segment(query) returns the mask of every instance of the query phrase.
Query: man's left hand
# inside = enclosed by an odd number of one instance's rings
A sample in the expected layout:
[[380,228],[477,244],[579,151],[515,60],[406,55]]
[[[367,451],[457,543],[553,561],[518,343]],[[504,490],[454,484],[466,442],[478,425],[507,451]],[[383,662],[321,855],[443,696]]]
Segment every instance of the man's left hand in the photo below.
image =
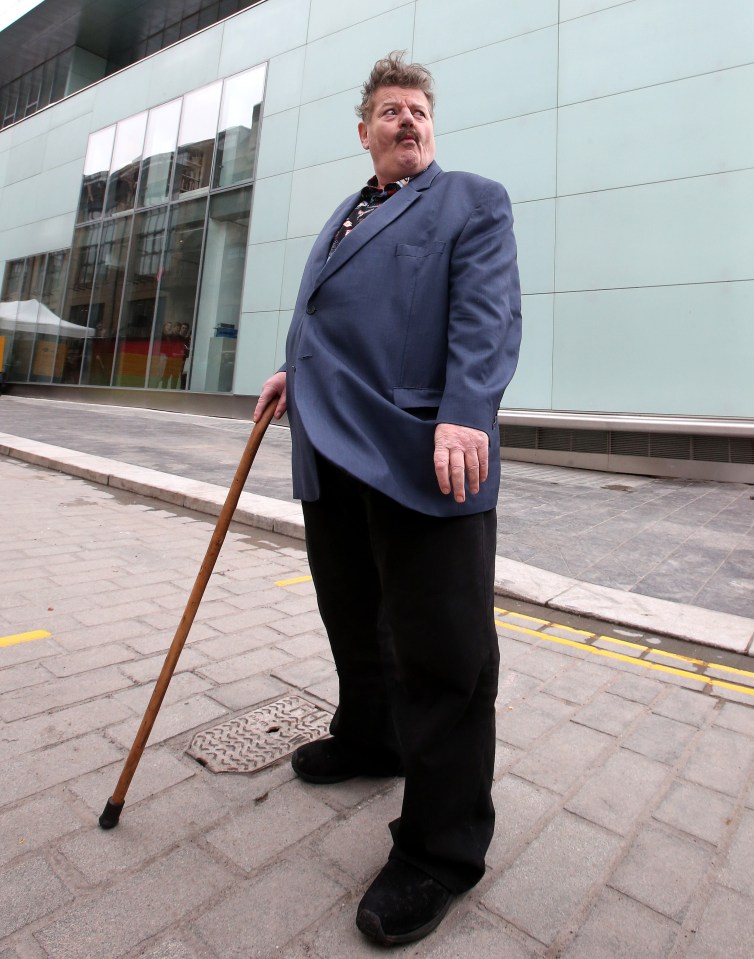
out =
[[443,494],[449,494],[452,490],[455,501],[462,504],[465,500],[465,481],[468,480],[469,489],[472,494],[478,493],[481,485],[488,477],[488,454],[489,438],[484,431],[458,425],[441,423],[436,426],[434,445],[434,466],[439,488]]

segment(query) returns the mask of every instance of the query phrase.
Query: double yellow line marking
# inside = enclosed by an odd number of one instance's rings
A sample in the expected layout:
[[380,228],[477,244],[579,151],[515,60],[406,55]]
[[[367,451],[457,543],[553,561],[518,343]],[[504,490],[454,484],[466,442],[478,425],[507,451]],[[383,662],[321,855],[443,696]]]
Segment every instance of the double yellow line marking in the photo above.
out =
[[[732,690],[750,696],[754,696],[754,688],[729,682],[709,676],[702,673],[649,661],[638,656],[633,656],[594,646],[590,642],[572,640],[496,619],[495,624],[501,627],[534,636],[554,643],[584,650],[594,655],[629,663],[653,670],[693,680],[716,687]],[[518,618],[580,635],[591,641],[601,641],[635,650],[639,653],[656,652],[669,659],[705,667],[710,667],[733,674],[754,678],[754,673],[732,667],[714,664],[693,658],[656,650],[649,646],[615,639],[611,637],[569,628],[553,622],[524,615],[496,607],[494,612],[504,615],[514,615]]]
[[49,632],[42,630],[38,630],[2,637],[0,637],[0,648],[28,642],[39,639],[51,637]]

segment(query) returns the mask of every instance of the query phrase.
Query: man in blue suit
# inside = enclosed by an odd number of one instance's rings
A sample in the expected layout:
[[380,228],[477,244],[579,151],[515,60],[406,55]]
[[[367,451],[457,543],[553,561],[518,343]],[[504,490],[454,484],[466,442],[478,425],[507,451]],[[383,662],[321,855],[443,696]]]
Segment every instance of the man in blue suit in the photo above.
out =
[[520,340],[520,296],[510,202],[502,185],[469,173],[444,173],[434,161],[432,77],[426,69],[394,53],[376,64],[362,91],[358,136],[373,160],[374,175],[363,189],[344,200],[321,231],[306,265],[287,341],[285,367],[264,384],[254,417],[277,396],[276,417],[288,412],[292,435],[294,495],[302,500],[311,571],[339,677],[339,702],[329,737],[296,750],[292,768],[308,783],[335,783],[360,775],[406,777],[402,813],[390,826],[394,843],[387,863],[366,892],[356,913],[362,933],[383,944],[414,942],[438,926],[453,897],[479,882],[495,824],[491,793],[494,760],[498,654],[493,605],[497,497],[499,484],[497,413],[501,397],[515,370]]

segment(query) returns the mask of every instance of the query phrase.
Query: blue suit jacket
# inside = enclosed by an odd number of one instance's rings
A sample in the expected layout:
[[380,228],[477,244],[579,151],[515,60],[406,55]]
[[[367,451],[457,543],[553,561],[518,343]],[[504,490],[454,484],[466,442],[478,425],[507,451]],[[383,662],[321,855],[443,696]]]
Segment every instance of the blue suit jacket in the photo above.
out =
[[[516,368],[521,332],[520,295],[510,201],[501,184],[467,173],[444,173],[435,162],[357,226],[327,259],[332,237],[358,201],[358,193],[347,198],[332,215],[315,242],[304,271],[286,346],[287,402],[292,434],[294,495],[304,500],[318,499],[319,488],[314,449],[356,477],[408,507],[430,515],[449,516],[479,512],[496,506],[499,484],[497,412],[502,394]],[[478,494],[459,504],[439,490],[433,467],[434,429],[438,422],[466,425],[488,432],[491,448],[490,475]]]

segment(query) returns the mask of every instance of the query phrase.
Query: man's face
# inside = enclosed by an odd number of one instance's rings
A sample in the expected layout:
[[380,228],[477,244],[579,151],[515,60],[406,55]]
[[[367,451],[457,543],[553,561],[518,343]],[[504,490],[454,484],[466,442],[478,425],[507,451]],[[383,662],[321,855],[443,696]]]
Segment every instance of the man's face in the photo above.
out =
[[372,111],[368,120],[358,124],[359,135],[364,148],[369,149],[380,186],[419,173],[428,167],[435,155],[435,145],[431,112],[426,96],[422,91],[392,86],[378,88],[372,98]]

